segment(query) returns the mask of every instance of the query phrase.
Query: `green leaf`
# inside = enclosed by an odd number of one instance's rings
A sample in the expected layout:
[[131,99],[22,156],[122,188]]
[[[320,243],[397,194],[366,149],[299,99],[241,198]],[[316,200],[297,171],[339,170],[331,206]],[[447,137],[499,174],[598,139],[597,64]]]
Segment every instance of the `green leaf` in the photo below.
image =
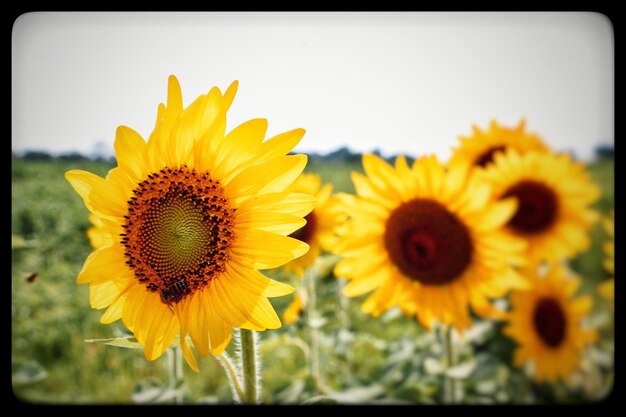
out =
[[12,234],[12,241],[11,239],[12,246],[12,250],[17,249],[30,248],[35,246],[36,242],[32,240],[28,241],[23,238],[23,237],[18,235]]
[[183,392],[184,388],[180,387],[179,388],[161,387],[154,380],[144,380],[135,386],[131,395],[132,401],[139,404],[154,403],[164,403],[172,401],[175,397]]
[[314,328],[321,328],[327,321],[327,319],[323,318],[319,317],[321,318],[311,318],[308,322],[309,327]]
[[316,396],[308,399],[302,402],[301,404],[305,405],[316,404],[337,404],[337,400],[330,396],[319,395],[321,396]]
[[480,382],[475,385],[475,389],[477,393],[485,395],[490,395],[496,392],[497,388],[497,385],[495,381],[490,380],[486,380]]
[[276,399],[281,403],[295,403],[304,391],[305,387],[305,382],[301,380],[296,380],[286,388],[280,392],[276,394]]
[[128,336],[130,337],[109,338],[101,339],[88,339],[84,341],[87,343],[100,343],[112,346],[127,348],[138,349],[143,349],[143,346],[137,342],[136,338]]
[[444,367],[440,362],[440,361],[432,357],[429,357],[424,360],[424,368],[427,373],[433,375],[441,374],[445,371]]
[[44,380],[48,375],[46,371],[41,364],[36,361],[32,360],[18,365],[14,365],[14,371],[12,377],[12,382],[14,386],[18,386],[32,384]]
[[451,378],[456,379],[465,379],[469,377],[476,366],[477,360],[473,359],[455,366],[451,368],[446,371],[446,375]]
[[379,384],[375,384],[365,387],[357,387],[349,389],[345,391],[333,393],[328,395],[330,397],[334,399],[340,403],[362,403],[370,401],[384,393],[385,390],[383,386]]

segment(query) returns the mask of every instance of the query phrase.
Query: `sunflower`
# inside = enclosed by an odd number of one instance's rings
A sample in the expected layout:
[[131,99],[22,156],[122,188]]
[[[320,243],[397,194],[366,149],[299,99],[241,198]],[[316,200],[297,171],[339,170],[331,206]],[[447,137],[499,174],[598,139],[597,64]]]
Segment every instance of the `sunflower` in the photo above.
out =
[[516,290],[511,293],[511,308],[507,325],[502,332],[517,342],[518,346],[514,354],[514,364],[519,367],[528,362],[534,363],[535,370],[534,377],[537,382],[546,381],[555,384],[559,378],[565,381],[571,373],[575,371],[581,360],[581,352],[588,344],[596,339],[597,335],[595,331],[582,327],[581,320],[590,312],[592,305],[592,298],[587,295],[573,298],[582,281],[574,276],[568,276],[564,266],[560,264],[555,264],[548,267],[543,274],[528,270],[528,278],[533,284],[530,288],[523,290]]
[[[611,210],[610,217],[603,217],[602,224],[604,229],[609,238],[609,240],[603,243],[603,250],[606,257],[603,261],[603,265],[605,269],[609,274],[614,275],[614,211]],[[605,298],[612,301],[614,300],[614,278],[610,278],[599,285],[598,290],[601,295]]]
[[375,290],[363,303],[362,310],[376,316],[397,305],[408,316],[415,316],[426,329],[435,320],[461,330],[471,325],[468,307],[483,315],[491,316],[498,313],[487,298],[502,297],[512,287],[524,287],[526,283],[510,264],[523,264],[525,243],[502,232],[501,227],[512,217],[517,203],[512,199],[490,204],[490,191],[488,185],[467,176],[467,164],[453,165],[446,171],[434,156],[417,159],[410,168],[404,157],[398,157],[393,167],[374,155],[363,155],[363,164],[366,175],[351,173],[357,195],[339,194],[345,211],[351,215],[335,251],[344,258],[334,268],[336,276],[351,280],[343,289],[344,296],[353,297]]
[[89,220],[93,225],[87,231],[87,235],[89,239],[91,246],[96,250],[113,244],[113,240],[112,235],[106,232],[105,225],[102,219],[98,216],[90,212]]
[[295,323],[299,318],[303,310],[304,305],[303,304],[303,300],[300,294],[296,293],[292,301],[285,310],[283,314],[283,322],[286,324],[291,325]]
[[333,188],[332,184],[326,184],[321,187],[321,179],[318,174],[308,173],[304,173],[298,177],[289,189],[290,191],[312,195],[316,197],[317,202],[315,208],[305,217],[306,223],[303,227],[293,232],[290,236],[308,244],[310,248],[308,252],[303,256],[288,263],[283,268],[287,273],[294,272],[298,277],[302,277],[305,269],[311,266],[323,250],[329,250],[333,245],[336,240],[334,229],[336,224],[335,217],[332,207],[332,202],[331,195]]
[[600,190],[591,180],[583,165],[572,161],[568,154],[537,153],[533,152],[522,155],[513,150],[503,154],[496,155],[493,164],[476,173],[491,184],[495,199],[514,197],[518,200],[518,209],[505,228],[510,235],[524,238],[528,243],[529,260],[537,261],[545,260],[556,261],[570,258],[589,247],[590,241],[587,233],[599,215],[589,207],[600,195]]
[[132,129],[122,126],[117,129],[115,147],[118,165],[102,178],[86,171],[70,170],[65,176],[92,214],[91,242],[98,249],[90,254],[78,276],[77,283],[90,285],[90,305],[96,309],[107,308],[100,321],[108,324],[120,319],[143,346],[147,360],[159,358],[179,333],[185,359],[196,372],[197,363],[186,339],[187,334],[201,356],[221,353],[229,343],[234,327],[257,330],[280,327],[281,323],[267,298],[292,293],[292,287],[269,279],[258,270],[280,266],[307,252],[307,244],[287,236],[305,223],[303,217],[315,206],[313,196],[285,191],[306,165],[306,155],[286,155],[304,135],[304,129],[291,130],[264,141],[267,123],[264,119],[249,120],[225,135],[226,115],[237,89],[236,81],[222,94],[216,86],[184,109],[179,83],[173,75],[169,77],[167,106],[159,104],[155,128],[147,143]]
[[469,161],[472,166],[484,168],[492,163],[495,154],[503,153],[510,149],[514,149],[523,154],[530,151],[549,151],[549,149],[543,141],[538,135],[525,132],[525,121],[523,118],[515,128],[508,128],[500,125],[494,120],[491,121],[488,131],[482,131],[477,125],[472,126],[473,131],[473,135],[469,137],[459,137],[460,144],[458,148],[453,149],[451,163],[457,163],[461,161]]

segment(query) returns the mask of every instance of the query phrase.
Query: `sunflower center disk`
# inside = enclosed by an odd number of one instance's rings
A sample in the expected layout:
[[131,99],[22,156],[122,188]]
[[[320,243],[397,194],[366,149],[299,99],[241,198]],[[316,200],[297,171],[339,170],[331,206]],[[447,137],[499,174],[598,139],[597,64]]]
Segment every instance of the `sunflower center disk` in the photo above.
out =
[[496,146],[488,149],[479,156],[475,161],[475,165],[480,167],[484,167],[493,162],[494,156],[496,152],[505,151],[507,147],[503,146]]
[[167,304],[177,303],[184,297],[207,285],[213,277],[223,272],[228,256],[228,250],[232,244],[234,211],[230,207],[220,184],[210,178],[208,174],[199,174],[185,166],[177,169],[166,168],[151,175],[138,185],[128,203],[128,212],[121,241],[125,248],[126,263],[132,268],[137,279],[146,285],[148,291],[159,292],[163,302]]
[[387,221],[384,238],[386,248],[393,263],[408,277],[426,285],[443,285],[459,278],[470,263],[473,249],[471,238],[465,225],[459,221],[457,217],[443,206],[435,201],[424,199],[415,199],[401,205],[393,211]]
[[549,346],[554,348],[559,346],[565,337],[566,325],[566,319],[563,311],[558,302],[550,298],[542,298],[537,303],[534,310],[533,323],[537,332],[543,341]]
[[533,234],[542,232],[546,230],[552,225],[556,218],[558,209],[558,201],[554,191],[543,184],[535,181],[522,181],[511,187],[504,193],[502,198],[511,197],[516,197],[518,200],[518,209],[508,225],[518,232],[526,234]]
[[291,237],[297,239],[306,243],[311,243],[312,239],[315,234],[316,224],[317,226],[317,221],[316,217],[313,212],[312,212],[305,216],[306,224],[302,227],[289,235]]

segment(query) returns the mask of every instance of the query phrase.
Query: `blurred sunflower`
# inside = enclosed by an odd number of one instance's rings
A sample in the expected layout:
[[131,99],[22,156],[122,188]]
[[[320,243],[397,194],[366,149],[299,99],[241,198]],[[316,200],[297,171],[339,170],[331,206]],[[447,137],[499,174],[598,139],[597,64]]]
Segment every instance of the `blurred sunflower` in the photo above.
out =
[[554,264],[540,275],[534,270],[528,269],[528,277],[534,285],[524,290],[516,290],[511,293],[511,308],[507,325],[502,332],[517,342],[518,346],[514,355],[514,364],[519,367],[528,362],[535,363],[534,377],[537,382],[546,381],[555,384],[559,378],[565,381],[578,366],[581,360],[581,351],[597,337],[596,331],[582,327],[581,320],[590,312],[592,305],[592,298],[587,295],[573,298],[580,285],[580,279],[573,276],[567,276],[564,265]]
[[291,325],[295,323],[300,317],[304,307],[302,297],[299,293],[296,293],[292,301],[285,310],[283,314],[283,322],[286,324]]
[[[603,243],[603,250],[606,257],[603,261],[603,265],[605,269],[609,274],[614,275],[614,211],[611,211],[610,216],[602,219],[602,224],[605,231],[609,238],[609,240]],[[614,278],[610,278],[599,285],[598,290],[601,295],[605,298],[612,301],[614,300]]]
[[336,240],[334,229],[336,222],[335,215],[332,209],[331,193],[333,188],[332,184],[326,184],[321,187],[321,179],[318,174],[304,173],[299,176],[289,189],[289,191],[307,194],[314,196],[317,202],[314,209],[309,214],[305,216],[306,224],[302,227],[289,235],[308,244],[310,248],[306,254],[286,264],[283,268],[287,273],[294,272],[298,277],[302,277],[305,269],[311,266],[323,250],[328,250],[332,247]]
[[419,158],[410,169],[404,157],[397,157],[394,168],[375,155],[363,155],[363,164],[366,176],[353,171],[352,176],[357,195],[339,194],[345,210],[350,216],[342,238],[336,246],[337,253],[345,258],[335,266],[335,275],[351,280],[343,289],[344,296],[353,297],[375,290],[363,303],[362,310],[376,316],[397,305],[408,316],[415,315],[425,328],[429,328],[433,320],[452,325],[460,330],[470,326],[469,306],[482,315],[498,315],[487,298],[501,297],[513,287],[523,287],[527,284],[510,265],[524,263],[524,242],[501,232],[502,227],[512,216],[517,206],[514,199],[494,203],[490,201],[490,191],[488,185],[468,176],[466,164],[452,166],[446,171],[434,156]]
[[525,132],[525,121],[523,118],[519,123],[517,127],[511,129],[500,125],[494,120],[490,122],[489,131],[482,131],[477,125],[472,126],[473,131],[473,135],[468,137],[459,137],[460,146],[453,149],[452,157],[450,162],[454,164],[464,161],[468,161],[471,165],[483,168],[492,163],[495,155],[513,149],[522,154],[532,151],[549,151],[549,149],[538,135]]
[[491,183],[494,197],[500,199],[515,197],[519,204],[514,216],[508,223],[506,229],[510,235],[524,238],[528,243],[529,259],[537,262],[542,260],[555,261],[570,258],[589,247],[590,241],[587,232],[598,218],[598,213],[589,206],[599,198],[600,190],[591,180],[583,165],[572,161],[569,155],[531,152],[522,155],[513,150],[503,154],[495,154],[494,163],[476,174]]
[[306,155],[286,155],[301,139],[305,130],[295,129],[264,141],[267,123],[264,119],[249,120],[225,135],[226,113],[235,96],[237,83],[233,83],[222,96],[219,88],[213,88],[184,109],[179,83],[173,75],[169,77],[167,106],[159,104],[156,125],[147,143],[132,129],[122,126],[117,129],[115,147],[118,166],[102,178],[86,171],[70,170],[65,176],[92,214],[91,242],[98,249],[89,255],[77,279],[78,284],[90,283],[90,305],[97,310],[108,307],[100,322],[110,323],[120,319],[144,347],[147,360],[158,359],[179,333],[184,356],[191,367],[197,371],[197,362],[184,336],[189,335],[197,351],[203,356],[221,353],[230,341],[233,327],[257,330],[280,327],[281,323],[267,298],[291,293],[294,288],[269,279],[257,270],[278,267],[307,252],[308,244],[286,236],[304,225],[303,217],[314,208],[314,197],[285,191],[306,165]]
[[90,212],[89,220],[93,225],[87,231],[87,235],[89,239],[91,246],[96,250],[107,246],[111,246],[114,242],[112,234],[106,233],[105,225],[102,219],[98,216]]

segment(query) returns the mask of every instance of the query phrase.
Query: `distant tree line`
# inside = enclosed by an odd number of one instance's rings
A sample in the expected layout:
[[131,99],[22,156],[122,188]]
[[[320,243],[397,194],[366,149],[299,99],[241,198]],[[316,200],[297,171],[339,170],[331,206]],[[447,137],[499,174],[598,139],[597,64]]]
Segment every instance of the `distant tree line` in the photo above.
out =
[[76,151],[57,154],[52,154],[46,151],[38,150],[28,150],[21,153],[12,153],[12,157],[28,161],[38,161],[42,162],[51,161],[78,162],[88,162],[86,161],[99,162],[114,163],[115,161],[114,157],[107,157],[99,155],[97,156],[88,156]]
[[[334,151],[325,154],[313,153],[307,153],[309,159],[312,163],[321,162],[321,163],[328,162],[338,162],[361,163],[362,153],[358,152],[354,152],[347,147],[343,146]],[[376,149],[370,153],[385,159],[388,163],[393,163],[398,155],[393,155],[385,158],[381,154],[380,150]],[[408,163],[412,164],[414,160],[413,157],[405,155]]]
[[[75,151],[54,155],[45,151],[37,150],[29,150],[19,154],[13,153],[13,157],[29,161],[53,161],[76,162],[84,162],[89,161],[98,162],[115,163],[114,156],[105,156],[101,153],[91,156]],[[311,162],[338,162],[359,163],[363,154],[359,152],[354,152],[347,147],[343,146],[334,151],[325,154],[311,153],[307,154]],[[599,159],[609,159],[614,157],[614,146],[604,144],[595,147],[595,156]],[[391,163],[395,162],[396,154],[383,159]],[[406,156],[408,164],[412,164],[414,157]],[[383,157],[377,148],[372,153],[378,156]]]

